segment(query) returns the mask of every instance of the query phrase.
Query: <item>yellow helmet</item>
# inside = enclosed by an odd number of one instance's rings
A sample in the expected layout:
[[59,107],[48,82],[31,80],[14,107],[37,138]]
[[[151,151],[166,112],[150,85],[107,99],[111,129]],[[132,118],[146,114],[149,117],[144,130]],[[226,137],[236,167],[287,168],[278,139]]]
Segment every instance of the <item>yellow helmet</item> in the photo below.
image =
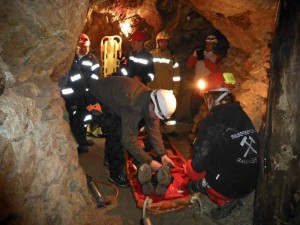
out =
[[158,42],[160,40],[169,40],[170,38],[169,34],[164,31],[162,31],[158,33],[156,37],[156,42]]

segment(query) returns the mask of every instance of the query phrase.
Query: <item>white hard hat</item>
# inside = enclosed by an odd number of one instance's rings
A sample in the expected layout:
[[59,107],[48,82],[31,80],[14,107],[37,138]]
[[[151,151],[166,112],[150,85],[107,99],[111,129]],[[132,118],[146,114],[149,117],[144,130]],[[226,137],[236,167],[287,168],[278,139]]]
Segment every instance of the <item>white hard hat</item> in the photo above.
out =
[[214,35],[208,35],[205,41],[208,42],[217,43],[218,41],[217,37]]
[[171,90],[168,90],[161,89],[157,90],[153,90],[150,95],[153,102],[155,106],[154,110],[156,115],[161,119],[164,120],[169,119],[175,111],[177,102],[176,103],[176,98]]

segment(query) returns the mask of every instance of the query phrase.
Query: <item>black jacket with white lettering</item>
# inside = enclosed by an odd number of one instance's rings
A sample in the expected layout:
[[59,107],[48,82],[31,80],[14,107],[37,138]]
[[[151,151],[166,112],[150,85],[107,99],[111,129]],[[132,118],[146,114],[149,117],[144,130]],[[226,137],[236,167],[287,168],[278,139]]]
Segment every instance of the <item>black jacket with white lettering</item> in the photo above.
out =
[[192,165],[195,171],[200,172],[206,171],[206,180],[211,187],[224,196],[230,198],[239,198],[244,197],[251,193],[255,188],[258,175],[259,164],[258,160],[259,142],[257,133],[250,119],[238,103],[227,103],[214,107],[208,117],[202,122],[193,148]]

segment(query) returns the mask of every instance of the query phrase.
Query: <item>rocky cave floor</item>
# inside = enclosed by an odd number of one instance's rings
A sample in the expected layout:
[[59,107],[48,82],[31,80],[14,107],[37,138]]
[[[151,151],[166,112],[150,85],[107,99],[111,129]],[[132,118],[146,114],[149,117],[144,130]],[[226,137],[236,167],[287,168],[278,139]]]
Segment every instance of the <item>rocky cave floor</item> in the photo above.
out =
[[[97,208],[97,213],[95,216],[99,217],[99,224],[108,225],[139,225],[143,214],[142,209],[137,208],[131,189],[132,188],[118,188],[119,193],[117,199],[115,199],[116,192],[109,184],[110,184],[107,179],[109,174],[108,168],[103,165],[104,149],[104,145],[105,139],[97,138],[91,138],[96,142],[94,146],[90,147],[90,152],[79,154],[79,163],[84,169],[86,173],[92,176],[93,180],[97,181],[101,194],[112,200],[111,204],[101,208]],[[218,220],[211,218],[210,213],[211,209],[217,206],[209,200],[207,196],[200,195],[203,209],[203,213],[201,217],[195,219],[195,212],[199,210],[199,205],[194,203],[191,207],[176,211],[172,211],[157,215],[146,213],[146,216],[150,218],[152,225],[197,225],[201,224],[212,225],[248,225],[253,224],[253,209],[254,193],[243,200],[244,206],[238,210],[234,211],[231,215],[226,218]],[[191,149],[188,139],[188,134],[191,124],[187,123],[178,123],[175,131],[178,133],[178,137],[171,137],[170,140],[182,154],[185,159],[188,159]]]

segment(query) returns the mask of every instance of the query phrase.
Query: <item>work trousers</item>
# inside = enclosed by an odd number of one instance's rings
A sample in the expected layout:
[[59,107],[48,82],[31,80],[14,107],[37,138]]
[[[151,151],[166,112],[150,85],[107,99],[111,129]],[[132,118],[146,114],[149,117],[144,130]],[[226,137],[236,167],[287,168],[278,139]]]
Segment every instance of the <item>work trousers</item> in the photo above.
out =
[[110,177],[115,177],[123,173],[124,173],[125,160],[124,153],[124,148],[122,142],[122,135],[121,122],[119,117],[101,105],[102,107],[103,113],[99,122],[103,132],[106,136],[105,145],[105,153],[107,157],[109,164]]
[[69,116],[69,122],[71,130],[72,133],[78,145],[81,145],[82,142],[86,141],[86,128],[84,123],[84,119],[86,115],[86,112],[83,110],[76,110],[69,108],[67,108],[67,109]]

